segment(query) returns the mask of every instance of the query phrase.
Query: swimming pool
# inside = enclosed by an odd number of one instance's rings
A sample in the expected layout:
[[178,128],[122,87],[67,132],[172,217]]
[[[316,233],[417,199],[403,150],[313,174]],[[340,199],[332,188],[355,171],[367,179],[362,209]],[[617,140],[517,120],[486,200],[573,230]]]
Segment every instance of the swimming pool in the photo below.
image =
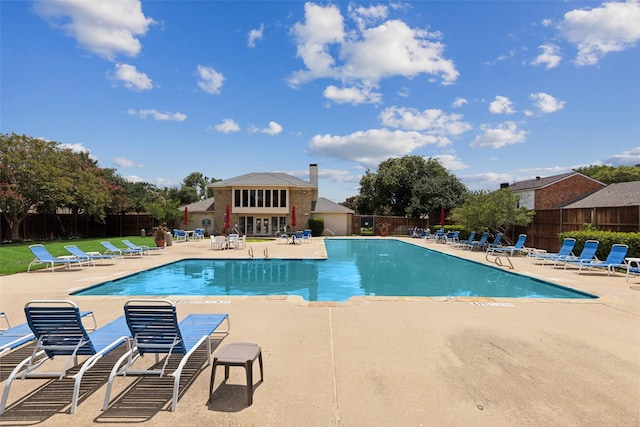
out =
[[554,284],[463,259],[393,239],[326,239],[328,260],[305,260],[261,259],[237,260],[187,259],[100,284],[78,292],[73,295],[105,295],[148,296],[190,295],[221,296],[258,295],[299,295],[309,301],[345,301],[353,296],[470,296],[528,298],[595,298],[594,296]]

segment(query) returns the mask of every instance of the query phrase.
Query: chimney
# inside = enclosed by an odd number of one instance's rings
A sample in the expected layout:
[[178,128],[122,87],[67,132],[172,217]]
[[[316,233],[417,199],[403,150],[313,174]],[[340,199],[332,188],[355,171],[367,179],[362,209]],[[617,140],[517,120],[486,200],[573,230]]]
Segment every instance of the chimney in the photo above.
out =
[[540,180],[542,178],[540,176],[536,176],[536,180]]
[[316,189],[316,194],[313,201],[317,201],[318,185],[318,165],[316,164],[310,164],[309,167],[309,180],[310,184],[314,186]]
[[509,183],[501,183],[500,185],[500,189],[508,188],[509,187]]

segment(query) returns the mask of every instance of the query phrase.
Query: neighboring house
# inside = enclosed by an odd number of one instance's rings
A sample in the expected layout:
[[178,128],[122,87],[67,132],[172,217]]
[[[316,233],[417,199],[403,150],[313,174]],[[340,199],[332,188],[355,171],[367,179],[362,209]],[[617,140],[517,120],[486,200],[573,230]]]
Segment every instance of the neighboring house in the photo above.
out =
[[188,217],[188,224],[181,223],[181,228],[192,230],[196,228],[204,228],[207,235],[213,233],[214,207],[214,198],[212,197],[180,207],[179,209],[184,212],[185,208],[187,209]]
[[564,205],[562,209],[587,208],[604,208],[613,207],[640,206],[640,181],[633,181],[631,182],[624,182],[611,184],[575,202]]
[[584,196],[606,187],[606,184],[577,172],[568,173],[546,177],[537,177],[534,179],[515,183],[510,185],[502,183],[501,188],[509,187],[512,191],[520,197],[518,206],[527,208],[532,210],[547,209],[554,209],[579,199]]
[[[240,233],[252,236],[274,236],[277,232],[303,230],[309,228],[308,221],[311,217],[325,217],[325,227],[330,229],[336,235],[350,234],[349,225],[353,211],[318,196],[318,164],[309,164],[309,182],[285,173],[270,172],[262,173],[251,173],[213,183],[207,186],[212,189],[215,200],[212,233],[216,234],[229,231],[226,226],[228,210],[230,216],[227,221],[231,229],[237,228]],[[328,227],[326,220],[336,229]]]

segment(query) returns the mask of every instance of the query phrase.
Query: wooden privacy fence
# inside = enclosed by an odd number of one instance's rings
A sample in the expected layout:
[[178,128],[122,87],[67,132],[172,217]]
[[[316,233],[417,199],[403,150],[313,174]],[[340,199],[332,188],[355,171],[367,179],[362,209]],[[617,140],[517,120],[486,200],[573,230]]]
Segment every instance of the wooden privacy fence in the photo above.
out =
[[[128,214],[108,215],[103,223],[98,223],[94,221],[88,221],[81,216],[74,216],[70,214],[31,214],[23,221],[19,231],[19,238],[23,240],[41,240],[76,237],[107,237],[140,235],[142,228],[147,234],[156,223],[150,214]],[[7,223],[3,217],[0,221],[0,241],[11,240],[11,234]]]
[[[625,232],[640,232],[640,206],[622,206],[617,207],[559,209],[537,210],[531,224],[524,227],[516,227],[506,233],[513,243],[521,233],[527,234],[526,246],[544,249],[555,252],[560,248],[559,234],[563,232],[582,230],[586,223],[602,231]],[[384,223],[389,224],[389,235],[408,235],[409,228],[415,227],[436,229],[440,228],[438,215],[433,216],[429,219],[421,219],[393,216],[377,216],[353,215],[353,233],[357,235],[380,235],[380,225]],[[451,225],[448,221],[444,225]]]
[[546,249],[550,251],[557,251],[561,244],[558,238],[559,233],[580,230],[586,225],[590,225],[602,231],[623,232],[640,232],[640,206],[623,206],[618,207],[581,208],[537,210],[531,224],[525,227],[515,227],[513,231],[513,237],[523,233],[528,235],[526,246]]

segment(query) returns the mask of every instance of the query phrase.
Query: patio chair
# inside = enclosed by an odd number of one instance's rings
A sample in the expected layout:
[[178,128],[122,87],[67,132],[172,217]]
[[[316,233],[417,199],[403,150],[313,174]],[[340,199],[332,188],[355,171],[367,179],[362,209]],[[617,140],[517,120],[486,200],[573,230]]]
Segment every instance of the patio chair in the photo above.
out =
[[185,230],[174,229],[174,240],[179,241],[186,241],[187,239],[187,235]]
[[[169,300],[159,300],[133,299],[126,302],[124,307],[126,322],[133,337],[133,347],[128,351],[116,362],[109,376],[103,410],[107,410],[110,403],[110,395],[115,377],[119,375],[156,375],[161,377],[167,375],[174,377],[172,402],[170,408],[171,412],[176,410],[181,374],[190,357],[202,344],[206,343],[207,365],[211,364],[211,337],[214,333],[226,336],[230,328],[228,314],[190,314],[185,319],[178,323],[177,319],[176,306]],[[158,364],[160,354],[167,355],[160,369],[134,369],[135,361],[147,354],[154,354]],[[179,365],[173,372],[166,374],[168,361],[172,355],[180,355],[181,359]],[[226,329],[218,331],[219,326],[226,321]]]
[[75,256],[80,259],[86,258],[94,261],[99,259],[103,264],[105,260],[109,260],[115,262],[115,258],[125,259],[121,256],[115,255],[104,255],[97,253],[89,253],[85,252],[79,248],[75,245],[65,245],[65,249],[71,254]]
[[311,229],[306,229],[303,231],[302,240],[303,244],[305,242],[310,243],[311,241],[312,233]]
[[219,235],[217,236],[211,236],[211,249],[218,250],[222,250],[227,248],[227,240],[225,236]]
[[137,245],[128,240],[124,239],[126,240],[122,240],[122,243],[126,245],[128,248],[141,251],[144,254],[150,255],[151,250],[152,251],[161,251],[165,249],[165,246],[152,246],[152,247],[145,245]]
[[472,241],[473,242],[477,232],[473,231],[471,231],[467,239],[467,240],[460,241],[454,246],[457,248],[464,248],[468,245],[471,245]]
[[444,238],[445,243],[450,244],[455,244],[459,242],[459,231],[457,231],[447,232]]
[[[0,356],[9,351],[19,347],[35,339],[35,336],[27,323],[23,323],[12,327],[7,315],[3,312],[0,312],[0,317],[4,318],[7,324],[7,328],[0,331]],[[95,317],[92,311],[81,311],[81,317],[90,316],[93,320],[93,326],[86,329],[91,330],[96,330],[96,322]]]
[[482,249],[486,247],[489,236],[489,232],[483,232],[480,239],[478,241],[474,241],[469,245],[467,249],[471,250],[478,249]]
[[100,244],[105,247],[106,250],[104,251],[103,255],[116,255],[122,257],[127,256],[141,256],[144,254],[140,251],[129,248],[119,248],[115,246],[115,245],[108,241],[104,241]]
[[500,247],[501,242],[503,235],[502,233],[498,233],[495,237],[493,241],[494,242],[488,243],[487,241],[487,244],[485,246],[486,250],[488,250],[492,248]]
[[[88,333],[82,322],[82,314],[75,302],[62,300],[32,300],[25,305],[25,312],[29,327],[37,340],[35,348],[31,355],[18,364],[11,373],[6,381],[0,406],[0,415],[4,412],[8,398],[9,392],[14,379],[45,378],[65,378],[69,369],[78,365],[78,356],[89,356],[81,365],[78,372],[73,375],[74,381],[70,413],[74,414],[78,403],[80,387],[83,376],[87,370],[94,366],[99,359],[124,343],[130,348],[129,333],[123,316],[100,328]],[[41,372],[37,369],[57,356],[65,356],[69,359],[60,372]]]
[[554,268],[557,264],[564,263],[565,271],[568,265],[575,265],[582,260],[589,261],[596,259],[596,254],[599,244],[598,240],[587,240],[581,252],[578,256],[574,256],[560,257],[553,258],[554,264],[553,264]]
[[497,246],[488,248],[488,252],[491,254],[500,253],[507,253],[512,256],[517,252],[524,250],[524,244],[526,240],[527,236],[526,234],[520,234],[515,244],[510,246]]
[[205,237],[204,233],[204,229],[200,228],[196,228],[191,238],[194,239],[204,239]]
[[543,266],[546,260],[552,260],[558,257],[568,257],[573,256],[573,250],[575,246],[576,240],[575,238],[565,238],[560,249],[557,253],[548,253],[545,251],[529,251],[529,257],[533,259],[533,263],[541,259]]
[[615,275],[615,268],[628,268],[625,259],[629,249],[628,245],[622,244],[613,244],[607,258],[603,261],[597,260],[580,260],[577,264],[579,267],[578,274],[580,274],[583,267],[587,267],[589,272],[593,268],[601,269],[607,271],[608,277],[612,271]]
[[239,234],[231,233],[233,234],[229,234],[227,240],[227,247],[230,248],[238,248],[239,238],[240,237]]
[[32,266],[44,264],[46,265],[45,269],[51,266],[51,271],[55,271],[55,265],[63,265],[69,268],[73,265],[78,265],[82,270],[84,264],[94,265],[93,261],[87,258],[77,258],[73,256],[57,257],[53,256],[42,244],[33,244],[28,247],[35,257],[28,265],[28,273],[32,267]]
[[237,241],[237,247],[238,249],[242,249],[246,248],[246,235],[243,235],[239,237]]

